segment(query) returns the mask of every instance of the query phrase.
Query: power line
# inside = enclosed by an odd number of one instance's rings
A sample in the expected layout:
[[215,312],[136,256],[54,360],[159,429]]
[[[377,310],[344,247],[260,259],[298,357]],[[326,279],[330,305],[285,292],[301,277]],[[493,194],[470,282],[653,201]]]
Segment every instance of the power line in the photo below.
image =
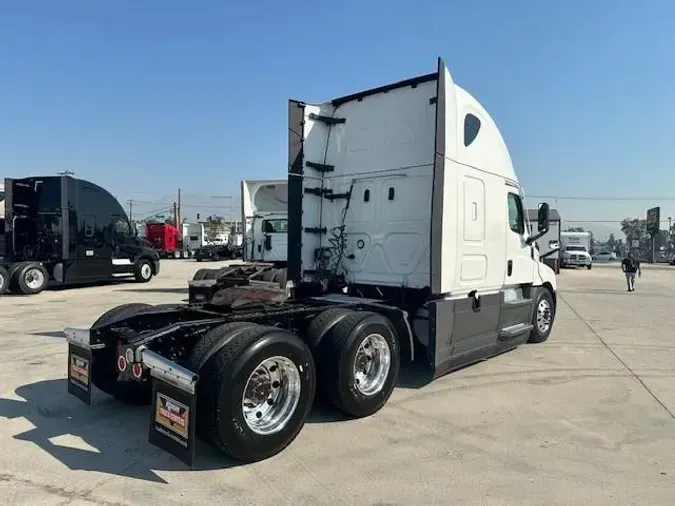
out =
[[[232,206],[227,205],[223,205],[215,204],[211,202],[205,202],[201,204],[193,203],[189,203],[187,204],[183,202],[180,207],[196,208],[225,209]],[[173,202],[152,201],[133,199],[134,204],[159,205],[173,206]]]
[[539,195],[527,195],[527,199],[532,198],[554,200],[579,200],[602,201],[675,201],[675,197],[629,197],[625,196],[613,197],[585,196],[561,196]]
[[[617,220],[575,220],[563,219],[562,221],[565,223],[618,223],[622,223],[625,219]],[[630,221],[636,219],[645,221],[641,218],[624,218]],[[668,223],[669,219],[661,219],[660,222],[663,223]]]

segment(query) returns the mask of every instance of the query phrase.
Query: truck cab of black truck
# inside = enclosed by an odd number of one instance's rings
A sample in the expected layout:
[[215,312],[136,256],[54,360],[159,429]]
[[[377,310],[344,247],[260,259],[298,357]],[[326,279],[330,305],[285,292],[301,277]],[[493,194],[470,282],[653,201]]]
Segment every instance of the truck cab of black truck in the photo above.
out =
[[26,294],[36,294],[48,287],[87,284],[134,277],[138,282],[146,282],[159,272],[159,256],[149,244],[138,236],[122,206],[108,191],[88,181],[67,176],[45,176],[19,179],[5,179],[4,222],[0,226],[4,241],[0,241],[0,295],[8,291]]

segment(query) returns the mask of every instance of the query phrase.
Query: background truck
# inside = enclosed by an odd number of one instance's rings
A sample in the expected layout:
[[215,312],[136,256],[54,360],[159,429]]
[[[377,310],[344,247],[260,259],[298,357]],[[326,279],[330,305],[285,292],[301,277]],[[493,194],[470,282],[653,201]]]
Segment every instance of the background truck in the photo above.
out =
[[590,232],[561,232],[560,237],[560,248],[561,266],[578,266],[585,267],[590,270],[592,267],[592,258],[590,252],[591,235]]
[[4,219],[0,220],[0,234],[4,239],[0,244],[0,295],[10,291],[23,294],[37,294],[49,286],[63,286],[93,283],[130,277],[145,283],[159,272],[159,257],[147,242],[137,237],[124,210],[115,198],[104,189],[90,182],[68,176],[46,176],[18,179],[5,179]]
[[244,260],[251,262],[270,262],[284,267],[287,258],[288,232],[288,180],[243,180],[241,184]]
[[251,462],[280,453],[300,432],[316,397],[350,417],[366,417],[380,411],[391,395],[402,365],[416,360],[426,364],[430,379],[528,342],[541,343],[550,336],[556,307],[556,274],[538,260],[533,242],[548,231],[549,205],[539,205],[535,235],[530,235],[520,186],[506,146],[494,121],[478,101],[456,84],[440,58],[436,72],[315,105],[289,100],[289,140],[287,282],[281,285],[258,280],[255,264],[225,268],[208,287],[191,283],[189,291],[212,290],[204,302],[170,305],[124,304],[103,314],[91,327],[68,327],[68,391],[90,405],[93,385],[124,402],[153,405],[149,441],[191,464],[198,436],[233,458]]
[[183,248],[192,252],[206,244],[206,237],[205,228],[203,223],[192,223],[184,222],[182,225]]
[[146,227],[145,238],[157,252],[161,258],[175,257],[183,251],[183,236],[180,230],[171,224],[165,223],[146,223]]

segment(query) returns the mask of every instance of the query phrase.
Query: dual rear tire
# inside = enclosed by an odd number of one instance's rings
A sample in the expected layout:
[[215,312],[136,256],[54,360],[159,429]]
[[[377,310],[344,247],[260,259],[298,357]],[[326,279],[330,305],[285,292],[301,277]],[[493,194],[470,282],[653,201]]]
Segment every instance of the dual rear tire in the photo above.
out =
[[40,293],[47,287],[49,280],[49,274],[42,264],[35,262],[21,262],[11,266],[8,270],[0,267],[0,295],[9,291],[20,294],[29,295],[34,295]]
[[392,393],[397,380],[400,366],[400,348],[396,332],[390,320],[381,314],[367,311],[356,311],[344,308],[334,308],[321,313],[312,321],[307,330],[307,339],[311,344],[318,368],[321,372],[318,385],[319,399],[349,416],[360,418],[369,416],[380,410],[388,400]]
[[190,355],[187,366],[192,370],[198,370],[200,377],[197,389],[197,435],[235,459],[247,462],[262,460],[279,453],[295,439],[303,427],[312,406],[316,387],[316,372],[313,358],[307,345],[296,335],[282,329],[250,323],[233,323],[215,328],[205,335]]
[[263,460],[279,453],[297,437],[304,425],[315,399],[315,395],[349,416],[362,417],[374,414],[387,402],[393,390],[398,374],[400,359],[398,340],[392,324],[388,319],[376,313],[347,310],[328,310],[315,318],[304,335],[305,339],[283,329],[244,322],[221,325],[208,332],[193,349],[185,367],[199,373],[200,379],[197,385],[197,435],[237,460],[248,462]]

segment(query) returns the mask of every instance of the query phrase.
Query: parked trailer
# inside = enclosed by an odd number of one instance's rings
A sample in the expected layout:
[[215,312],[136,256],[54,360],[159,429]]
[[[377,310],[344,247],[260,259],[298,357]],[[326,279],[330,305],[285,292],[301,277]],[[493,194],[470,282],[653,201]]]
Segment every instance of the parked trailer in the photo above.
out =
[[431,378],[528,342],[541,343],[550,336],[556,305],[556,278],[552,270],[538,260],[532,244],[548,230],[549,205],[539,205],[536,233],[530,236],[519,183],[501,134],[489,114],[472,96],[455,84],[440,58],[437,72],[317,105],[289,100],[288,259],[286,283],[257,279],[274,268],[269,265],[235,265],[208,280],[191,282],[191,303],[170,305],[124,304],[105,313],[90,327],[64,329],[69,341],[68,391],[90,405],[93,385],[124,402],[153,405],[149,441],[192,465],[197,436],[228,455],[250,463],[281,452],[299,435],[316,395],[350,417],[366,417],[380,411],[391,395],[402,363],[419,359],[428,365]]
[[138,237],[121,205],[109,192],[91,182],[66,176],[36,176],[20,179],[5,179],[4,220],[0,220],[0,234],[4,239],[0,244],[0,295],[10,291],[23,294],[36,294],[48,287],[78,285],[132,277],[141,282],[147,282],[159,272],[159,257],[146,241]]

